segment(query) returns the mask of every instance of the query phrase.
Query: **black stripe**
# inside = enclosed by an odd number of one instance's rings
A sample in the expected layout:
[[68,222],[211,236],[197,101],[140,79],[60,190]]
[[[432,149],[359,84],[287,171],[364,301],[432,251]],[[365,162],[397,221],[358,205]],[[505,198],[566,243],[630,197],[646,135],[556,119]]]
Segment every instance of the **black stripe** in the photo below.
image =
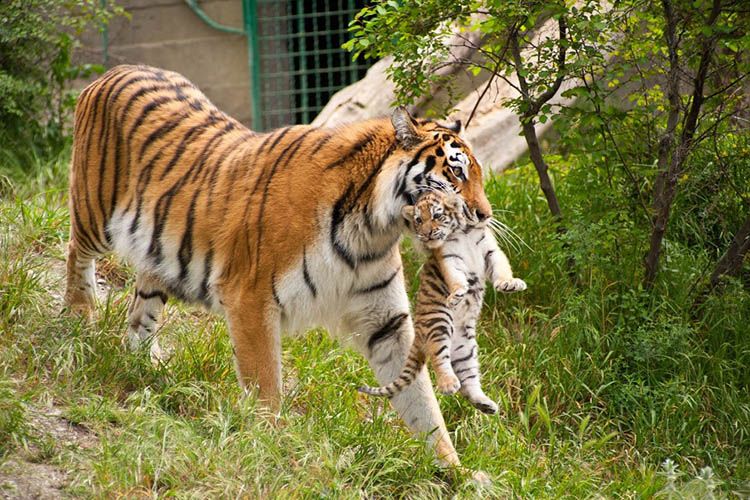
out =
[[467,361],[471,359],[475,356],[475,352],[476,346],[473,346],[469,354],[465,357],[452,360],[453,365]]
[[[255,263],[256,265],[256,280],[258,275],[260,259],[261,254],[260,250],[264,229],[263,220],[271,182],[277,170],[282,164],[286,166],[299,149],[307,135],[314,130],[312,128],[305,131],[292,142],[280,155],[268,174],[265,183],[256,221],[257,226]],[[286,129],[283,135],[290,129]]]
[[368,340],[368,347],[371,351],[377,343],[385,340],[398,333],[398,330],[409,316],[409,313],[401,313],[391,317],[391,318],[378,330],[371,334]]
[[213,263],[213,256],[214,252],[212,247],[206,254],[204,261],[204,276],[201,285],[199,293],[199,300],[203,301],[203,302],[207,301],[209,294],[208,284],[210,277],[212,269]]
[[376,283],[366,288],[358,290],[353,293],[357,294],[365,294],[380,290],[386,288],[391,283],[401,270],[401,267],[398,267],[391,275],[391,276],[384,280]]
[[178,252],[178,259],[180,266],[179,280],[182,281],[186,279],[188,275],[188,268],[193,256],[193,230],[195,215],[195,209],[200,191],[196,190],[193,196],[188,210],[185,231],[182,238]]
[[157,261],[161,259],[162,253],[162,248],[160,237],[163,232],[170,209],[174,198],[177,193],[190,179],[191,173],[194,179],[205,164],[208,157],[220,143],[219,139],[224,135],[223,131],[218,131],[208,142],[202,153],[190,167],[185,171],[189,173],[182,177],[167,191],[159,198],[153,212],[154,214],[154,229],[148,251]]
[[443,317],[434,317],[427,319],[420,319],[419,324],[426,327],[431,328],[437,325],[445,325],[450,326],[450,320]]
[[152,298],[157,297],[161,300],[162,303],[166,304],[168,298],[166,294],[162,291],[156,290],[147,293],[142,291],[143,290],[138,290],[137,293],[140,298],[144,300],[148,300]]
[[326,135],[316,143],[315,147],[310,151],[310,156],[314,156],[321,148],[333,138],[333,134],[328,133],[327,135]]
[[[160,180],[163,180],[175,166],[184,153],[193,136],[197,133],[202,131],[212,124],[215,123],[216,119],[214,115],[209,115],[208,119],[201,123],[190,128],[179,143],[172,157],[165,167],[160,176]],[[218,131],[208,142],[208,146],[222,135],[221,131]]]
[[174,100],[172,97],[163,95],[154,99],[148,103],[142,108],[140,113],[128,133],[127,140],[127,147],[130,148],[134,135],[146,119],[147,116],[161,105]]
[[491,255],[495,253],[495,249],[491,249],[486,252],[484,256],[484,261],[485,271],[491,268],[491,261],[490,259]]
[[354,269],[355,265],[354,257],[338,240],[337,235],[338,227],[343,223],[344,215],[343,205],[353,188],[353,184],[350,184],[345,192],[335,203],[332,211],[331,230],[330,236],[331,244],[334,250],[351,269]]
[[317,290],[310,276],[306,260],[306,252],[303,247],[303,276],[306,284],[310,290],[313,297],[317,297]]
[[130,208],[131,203],[136,202],[136,213],[129,229],[130,235],[134,234],[139,224],[142,210],[142,206],[144,198],[143,194],[150,182],[152,170],[160,160],[163,152],[160,149],[154,156],[148,164],[141,170],[136,186],[135,192],[126,209],[127,212]]
[[141,161],[145,152],[153,142],[167,134],[185,121],[185,117],[180,111],[171,116],[176,116],[176,117],[164,123],[156,129],[152,131],[141,145],[138,162]]
[[447,345],[443,345],[434,355],[434,356],[438,356],[443,353],[443,352],[449,348],[449,346]]
[[[284,137],[292,130],[292,127],[287,127],[283,129],[282,129],[280,134],[274,139],[270,146],[267,152],[271,152],[279,143],[282,139]],[[264,142],[261,146],[261,151],[264,147],[266,142],[264,140]]]
[[451,258],[458,259],[462,261],[465,260],[460,255],[456,254],[443,254],[442,257],[444,259]]
[[329,170],[337,167],[349,161],[363,150],[366,145],[370,143],[375,135],[375,132],[368,132],[368,133],[347,150],[345,154],[326,167],[325,170]]
[[359,188],[351,201],[349,202],[347,211],[351,211],[356,205],[358,201],[381,171],[383,165],[387,159],[395,149],[395,143],[390,145],[388,149],[383,154],[378,162],[368,175],[368,176]]
[[[129,115],[130,109],[136,102],[140,98],[152,93],[165,90],[169,90],[171,86],[167,84],[160,83],[158,84],[147,86],[143,86],[128,97],[128,99],[122,109],[120,116],[120,121],[124,121]],[[127,83],[118,90],[118,92],[113,96],[113,100],[115,100],[119,97],[119,93],[123,91]],[[133,81],[152,80],[148,78],[143,77],[130,80]],[[190,87],[191,85],[187,83],[180,83],[179,87]]]
[[425,174],[429,172],[434,168],[436,164],[436,160],[435,156],[428,156],[425,162],[425,169],[422,174]]

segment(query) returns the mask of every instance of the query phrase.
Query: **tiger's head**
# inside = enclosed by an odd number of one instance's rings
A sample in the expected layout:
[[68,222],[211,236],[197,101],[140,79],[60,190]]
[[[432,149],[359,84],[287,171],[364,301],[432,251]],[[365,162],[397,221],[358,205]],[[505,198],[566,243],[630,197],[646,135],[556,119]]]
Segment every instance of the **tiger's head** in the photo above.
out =
[[414,205],[403,206],[402,214],[408,225],[415,233],[418,239],[430,249],[438,248],[444,243],[445,239],[457,229],[465,226],[464,203],[459,196],[438,191],[429,191],[419,196]]
[[407,204],[412,204],[420,193],[428,191],[439,191],[458,194],[464,201],[465,216],[469,224],[476,225],[488,221],[492,214],[492,209],[484,191],[481,166],[466,143],[459,135],[462,128],[460,120],[450,125],[442,125],[434,121],[415,119],[401,106],[395,110],[391,118],[399,146],[408,153],[404,175],[400,187],[400,194],[406,198]]

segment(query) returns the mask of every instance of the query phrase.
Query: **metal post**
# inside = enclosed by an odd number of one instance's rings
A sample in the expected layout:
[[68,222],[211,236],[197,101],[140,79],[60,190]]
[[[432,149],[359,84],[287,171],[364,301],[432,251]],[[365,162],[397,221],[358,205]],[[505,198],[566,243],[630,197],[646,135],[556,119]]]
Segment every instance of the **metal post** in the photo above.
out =
[[258,31],[257,0],[243,0],[243,9],[244,31],[247,39],[248,61],[248,65],[250,80],[250,92],[252,111],[252,128],[257,131],[263,131],[262,114],[262,104],[260,88],[260,56],[258,44]]
[[310,120],[309,114],[307,71],[307,60],[306,41],[304,25],[304,2],[301,0],[297,0],[297,14],[298,18],[297,23],[299,47],[298,48],[298,56],[300,59],[299,71],[300,75],[300,86],[299,90],[301,98],[301,103],[300,107],[302,112],[302,122],[307,124]]

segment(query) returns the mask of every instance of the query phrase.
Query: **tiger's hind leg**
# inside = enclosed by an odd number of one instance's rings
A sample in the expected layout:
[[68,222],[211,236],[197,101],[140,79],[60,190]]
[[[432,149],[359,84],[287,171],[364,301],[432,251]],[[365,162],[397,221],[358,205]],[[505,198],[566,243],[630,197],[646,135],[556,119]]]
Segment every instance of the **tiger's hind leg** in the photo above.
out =
[[95,259],[99,254],[86,249],[72,236],[68,246],[68,253],[66,267],[66,289],[64,299],[65,306],[71,311],[87,319],[92,319],[94,313],[96,293],[95,266]]
[[491,414],[498,413],[498,404],[484,394],[480,381],[480,367],[478,359],[478,347],[474,325],[457,326],[455,339],[452,347],[451,358],[453,368],[461,383],[460,393],[469,400],[472,405],[484,413]]
[[158,321],[167,300],[168,296],[162,283],[155,276],[142,272],[136,276],[135,294],[129,310],[128,321],[128,334],[129,346],[133,351],[148,345],[152,362],[156,363],[165,360],[165,354],[160,347],[156,337]]

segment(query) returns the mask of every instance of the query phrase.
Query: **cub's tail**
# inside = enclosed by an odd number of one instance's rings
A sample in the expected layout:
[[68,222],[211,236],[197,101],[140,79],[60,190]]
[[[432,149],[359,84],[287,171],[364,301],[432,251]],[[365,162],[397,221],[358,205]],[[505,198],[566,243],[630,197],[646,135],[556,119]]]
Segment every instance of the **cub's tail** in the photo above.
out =
[[408,356],[401,372],[396,379],[387,385],[378,387],[363,386],[358,388],[359,392],[375,396],[385,396],[390,398],[399,393],[411,384],[415,380],[416,376],[422,368],[426,361],[426,357],[421,348],[416,341],[413,342]]

